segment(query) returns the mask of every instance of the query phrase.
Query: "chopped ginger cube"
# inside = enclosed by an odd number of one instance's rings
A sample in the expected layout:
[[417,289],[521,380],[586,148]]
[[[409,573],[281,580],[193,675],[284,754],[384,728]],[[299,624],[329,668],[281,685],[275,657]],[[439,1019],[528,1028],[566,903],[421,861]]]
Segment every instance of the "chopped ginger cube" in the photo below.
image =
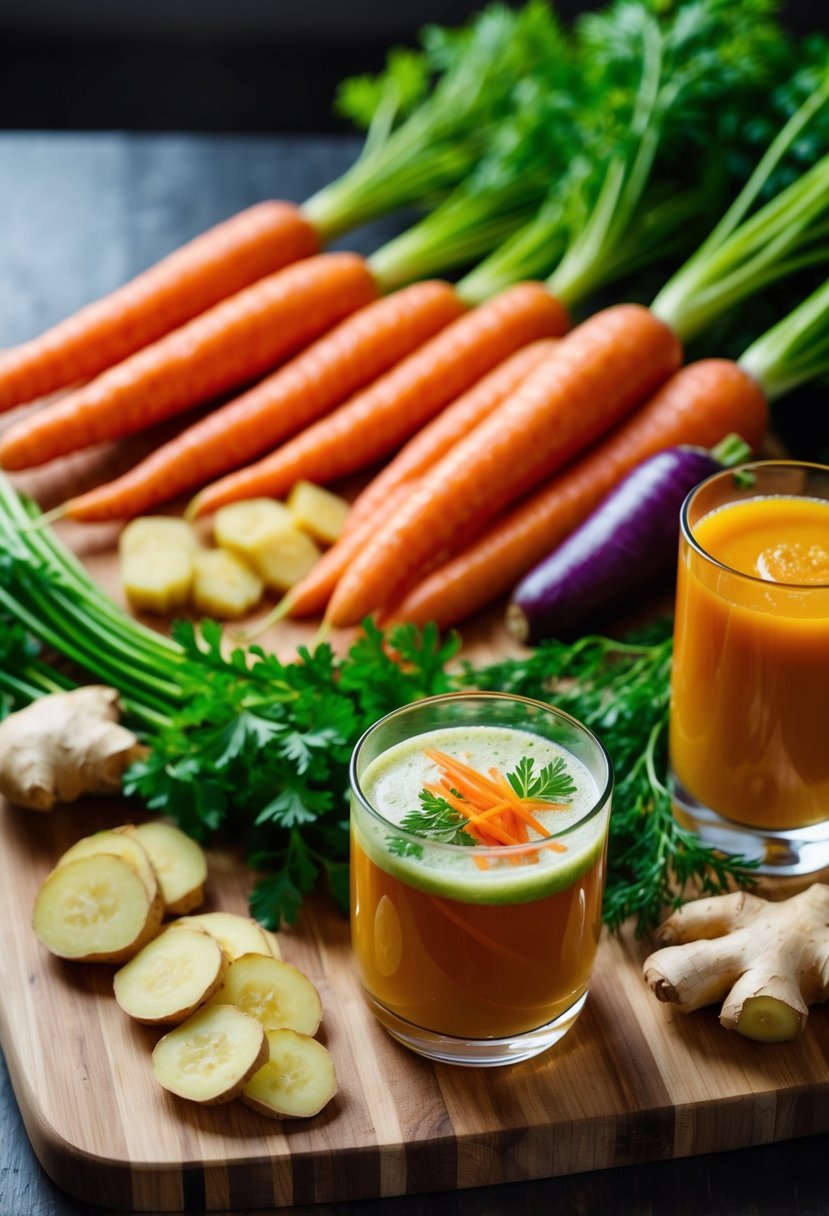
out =
[[229,550],[219,548],[198,553],[193,562],[192,603],[198,612],[223,620],[238,619],[258,603],[263,593],[263,582],[256,572],[242,556]]
[[287,506],[297,527],[306,532],[322,545],[332,545],[341,535],[351,505],[344,499],[328,490],[306,481],[299,481],[293,488],[287,500]]
[[288,590],[308,572],[320,555],[319,548],[308,534],[298,529],[290,512],[285,505],[274,500],[260,499],[241,500],[218,510],[214,521],[214,535],[219,546],[243,555],[250,563],[267,586],[278,591]]
[[173,546],[169,548],[148,548],[122,554],[120,562],[120,576],[125,595],[134,610],[166,615],[185,605],[188,599],[193,577],[193,554],[182,547]]
[[188,601],[193,575],[193,557],[198,547],[196,535],[188,523],[176,517],[160,516],[147,516],[134,519],[124,527],[119,537],[120,576],[125,595],[134,610],[166,615],[184,606]]
[[133,519],[125,525],[119,536],[119,552],[123,554],[149,550],[156,551],[160,548],[177,547],[193,552],[198,548],[198,541],[195,531],[187,521],[173,516],[144,516]]

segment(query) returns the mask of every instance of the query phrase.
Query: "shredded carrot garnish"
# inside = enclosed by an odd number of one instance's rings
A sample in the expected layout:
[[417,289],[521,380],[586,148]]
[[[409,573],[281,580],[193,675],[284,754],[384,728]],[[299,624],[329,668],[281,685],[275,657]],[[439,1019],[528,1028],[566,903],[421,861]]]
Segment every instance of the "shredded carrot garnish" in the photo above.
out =
[[[443,799],[467,820],[465,828],[478,842],[485,844],[517,845],[530,843],[528,827],[544,839],[549,840],[550,834],[533,812],[540,810],[561,809],[565,805],[538,798],[521,797],[500,770],[492,767],[486,775],[460,760],[436,749],[426,749],[425,756],[436,764],[441,774],[440,781],[427,784],[425,788]],[[566,851],[566,846],[552,841],[544,846],[561,852]],[[518,863],[531,855],[529,849],[525,856],[516,854],[515,859]]]

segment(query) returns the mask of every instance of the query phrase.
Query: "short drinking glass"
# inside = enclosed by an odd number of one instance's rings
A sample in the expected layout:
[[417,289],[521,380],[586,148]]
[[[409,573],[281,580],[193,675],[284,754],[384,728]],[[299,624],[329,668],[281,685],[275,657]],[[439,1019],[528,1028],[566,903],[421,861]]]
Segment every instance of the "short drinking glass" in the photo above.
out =
[[[352,942],[366,1000],[382,1025],[399,1041],[425,1057],[463,1065],[498,1065],[529,1058],[548,1048],[570,1028],[583,1006],[599,940],[612,783],[611,765],[600,741],[577,720],[543,703],[499,693],[460,694],[428,698],[397,710],[371,727],[356,746],[351,765],[351,898]],[[439,779],[434,755],[451,756],[494,781],[531,757],[536,775],[550,764],[563,765],[574,789],[563,805],[536,813],[545,835],[531,830],[523,843],[456,843],[403,828],[400,821],[419,806],[420,790]]]
[[790,461],[764,461],[715,474],[692,491],[682,508],[675,622],[670,741],[674,803],[677,816],[713,847],[757,861],[760,872],[784,876],[811,873],[829,863],[829,467]]

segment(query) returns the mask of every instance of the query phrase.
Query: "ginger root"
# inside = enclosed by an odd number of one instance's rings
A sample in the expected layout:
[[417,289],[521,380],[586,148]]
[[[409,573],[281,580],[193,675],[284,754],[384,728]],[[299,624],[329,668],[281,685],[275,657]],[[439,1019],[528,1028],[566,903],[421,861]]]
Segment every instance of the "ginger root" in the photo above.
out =
[[144,751],[134,734],[119,724],[119,700],[116,690],[102,685],[89,685],[74,690],[47,695],[0,721],[0,793],[15,804],[39,811],[50,811],[57,802],[72,802],[85,794],[118,792],[124,770]]
[[771,902],[744,892],[698,900],[681,907],[659,928],[658,939],[663,946],[644,961],[644,980],[660,1001],[672,1003],[684,1013],[721,1001],[720,1023],[749,1038],[765,1042],[787,1041],[796,1038],[807,1021],[809,1005],[824,1001],[829,995],[829,884],[814,884],[806,890],[781,902]]

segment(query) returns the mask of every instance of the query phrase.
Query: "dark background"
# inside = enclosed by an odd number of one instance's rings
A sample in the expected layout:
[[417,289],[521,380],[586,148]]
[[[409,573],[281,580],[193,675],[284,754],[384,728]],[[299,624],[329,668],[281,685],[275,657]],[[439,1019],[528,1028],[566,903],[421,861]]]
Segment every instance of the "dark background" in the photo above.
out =
[[[0,0],[0,127],[8,129],[98,129],[287,132],[335,131],[343,128],[331,112],[335,83],[345,75],[379,68],[389,44],[411,44],[424,22],[459,23],[478,6],[473,0]],[[789,0],[780,8],[792,30],[829,29],[827,0]],[[565,21],[590,5],[574,0],[558,0],[557,9]]]

